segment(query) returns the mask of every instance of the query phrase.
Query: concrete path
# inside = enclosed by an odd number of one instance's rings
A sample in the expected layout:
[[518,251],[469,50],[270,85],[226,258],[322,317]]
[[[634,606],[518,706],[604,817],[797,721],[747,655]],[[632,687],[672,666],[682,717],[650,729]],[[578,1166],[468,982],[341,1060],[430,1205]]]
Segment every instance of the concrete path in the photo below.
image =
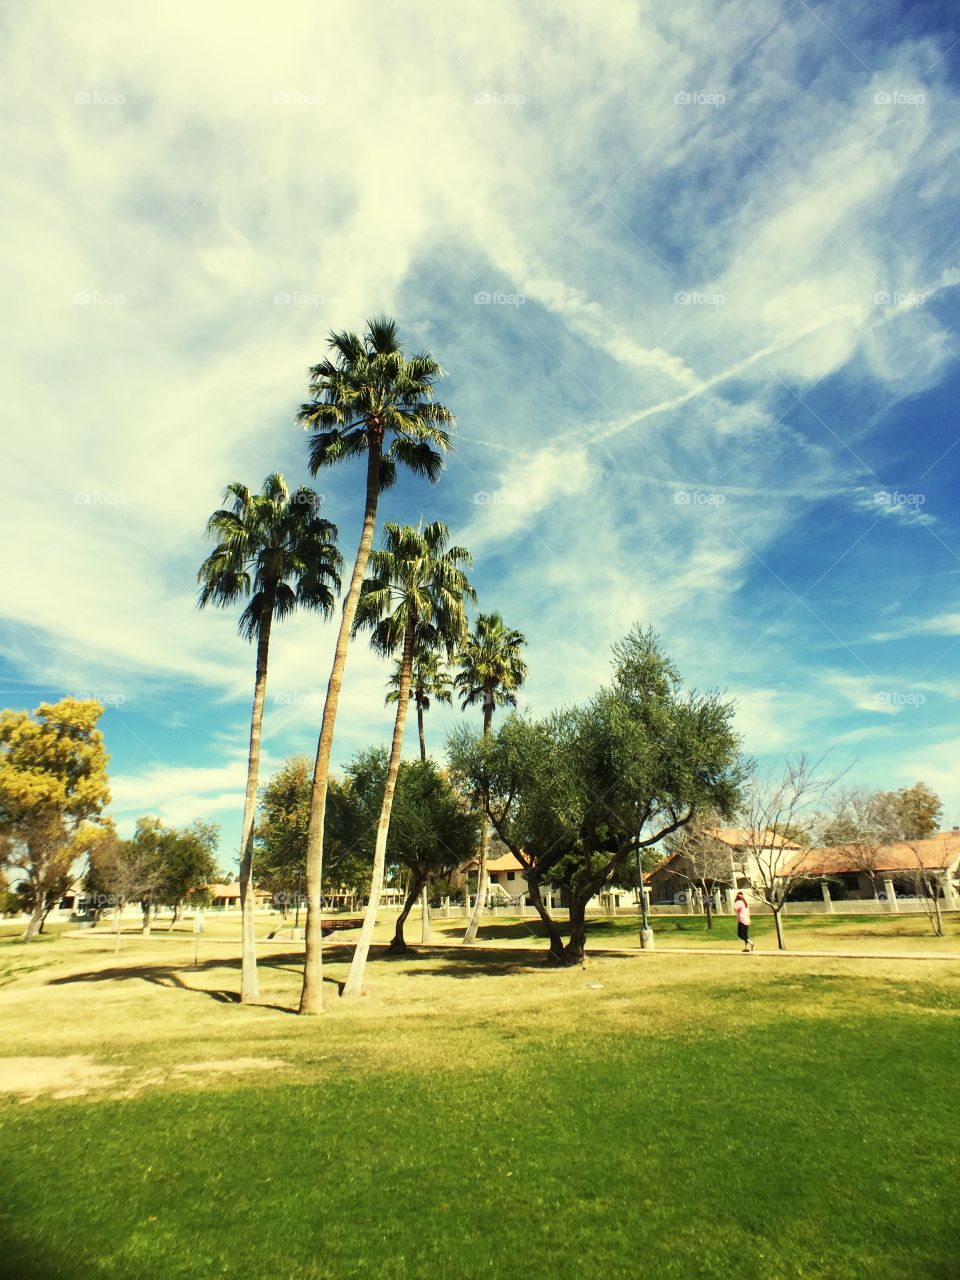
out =
[[753,957],[770,958],[823,958],[909,960],[929,961],[934,960],[960,961],[960,954],[934,951],[897,952],[817,950],[783,951],[773,948],[758,949],[751,953],[744,953],[742,948],[713,947],[709,948],[656,946],[653,951],[645,951],[638,947],[630,948],[609,948],[590,946],[588,941],[587,955],[606,955],[631,956],[665,954],[674,955],[692,954],[697,955],[742,955],[746,959]]

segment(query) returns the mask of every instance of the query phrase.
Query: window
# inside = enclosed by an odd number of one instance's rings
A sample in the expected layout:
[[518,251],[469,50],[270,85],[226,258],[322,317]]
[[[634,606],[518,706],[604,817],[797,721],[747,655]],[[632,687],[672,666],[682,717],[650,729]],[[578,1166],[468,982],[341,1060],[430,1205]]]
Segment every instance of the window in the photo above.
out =
[[516,880],[516,871],[508,871],[507,874],[507,880],[512,881]]

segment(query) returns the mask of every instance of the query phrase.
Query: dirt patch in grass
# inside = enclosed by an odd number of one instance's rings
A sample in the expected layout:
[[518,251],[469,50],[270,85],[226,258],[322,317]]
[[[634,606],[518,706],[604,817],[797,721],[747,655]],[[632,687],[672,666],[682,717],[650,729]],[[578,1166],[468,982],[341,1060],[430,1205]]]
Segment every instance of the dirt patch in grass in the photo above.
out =
[[134,1098],[151,1087],[180,1086],[190,1081],[219,1085],[228,1084],[254,1072],[274,1072],[285,1067],[287,1061],[277,1058],[242,1057],[175,1064],[168,1068],[133,1069],[127,1066],[97,1063],[91,1055],[70,1055],[59,1057],[0,1057],[0,1094],[14,1094],[23,1102],[33,1101],[42,1096],[60,1100],[84,1097],[91,1092],[109,1090],[115,1097]]
[[16,1057],[0,1058],[0,1093],[14,1093],[23,1101],[30,1101],[42,1095],[50,1096],[56,1099],[65,1099],[82,1096],[94,1089],[102,1089],[115,1083],[122,1069],[96,1063],[91,1055],[72,1055],[61,1057]]

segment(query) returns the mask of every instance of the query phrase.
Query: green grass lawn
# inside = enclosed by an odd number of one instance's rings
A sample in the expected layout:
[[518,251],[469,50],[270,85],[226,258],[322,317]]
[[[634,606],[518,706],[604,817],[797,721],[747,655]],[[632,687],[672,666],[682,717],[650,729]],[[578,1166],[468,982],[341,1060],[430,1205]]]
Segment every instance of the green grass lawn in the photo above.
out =
[[0,963],[35,964],[0,989],[4,1056],[41,1055],[67,1064],[83,1053],[104,1067],[106,1078],[69,1098],[1,1096],[2,1202],[0,1252],[20,1277],[445,1277],[741,1277],[904,1278],[960,1276],[956,1207],[960,1121],[953,1105],[960,1012],[960,964],[799,958],[786,967],[724,956],[599,957],[584,969],[546,970],[537,954],[506,943],[464,951],[453,946],[396,960],[371,959],[367,995],[352,1005],[335,999],[350,953],[344,944],[329,948],[330,999],[323,1017],[304,1021],[290,1014],[298,989],[298,951],[274,952],[262,966],[263,1008],[230,1003],[239,978],[231,944],[211,943],[198,971],[190,968],[184,942],[130,941],[115,958],[107,938],[64,937],[35,950],[0,942]]

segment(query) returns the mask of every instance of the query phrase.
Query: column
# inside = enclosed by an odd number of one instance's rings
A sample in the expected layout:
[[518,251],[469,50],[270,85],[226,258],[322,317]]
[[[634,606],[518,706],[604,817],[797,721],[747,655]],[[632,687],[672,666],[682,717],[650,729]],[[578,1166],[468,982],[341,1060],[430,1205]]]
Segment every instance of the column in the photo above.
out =
[[834,909],[830,892],[829,885],[826,879],[821,879],[820,885],[824,904],[824,911],[832,913]]
[[942,887],[944,903],[944,909],[949,910],[953,910],[957,908],[957,897],[951,874],[948,868],[942,871]]
[[891,878],[885,878],[883,882],[884,890],[886,897],[886,902],[887,910],[895,913],[899,911],[896,895],[893,882]]

